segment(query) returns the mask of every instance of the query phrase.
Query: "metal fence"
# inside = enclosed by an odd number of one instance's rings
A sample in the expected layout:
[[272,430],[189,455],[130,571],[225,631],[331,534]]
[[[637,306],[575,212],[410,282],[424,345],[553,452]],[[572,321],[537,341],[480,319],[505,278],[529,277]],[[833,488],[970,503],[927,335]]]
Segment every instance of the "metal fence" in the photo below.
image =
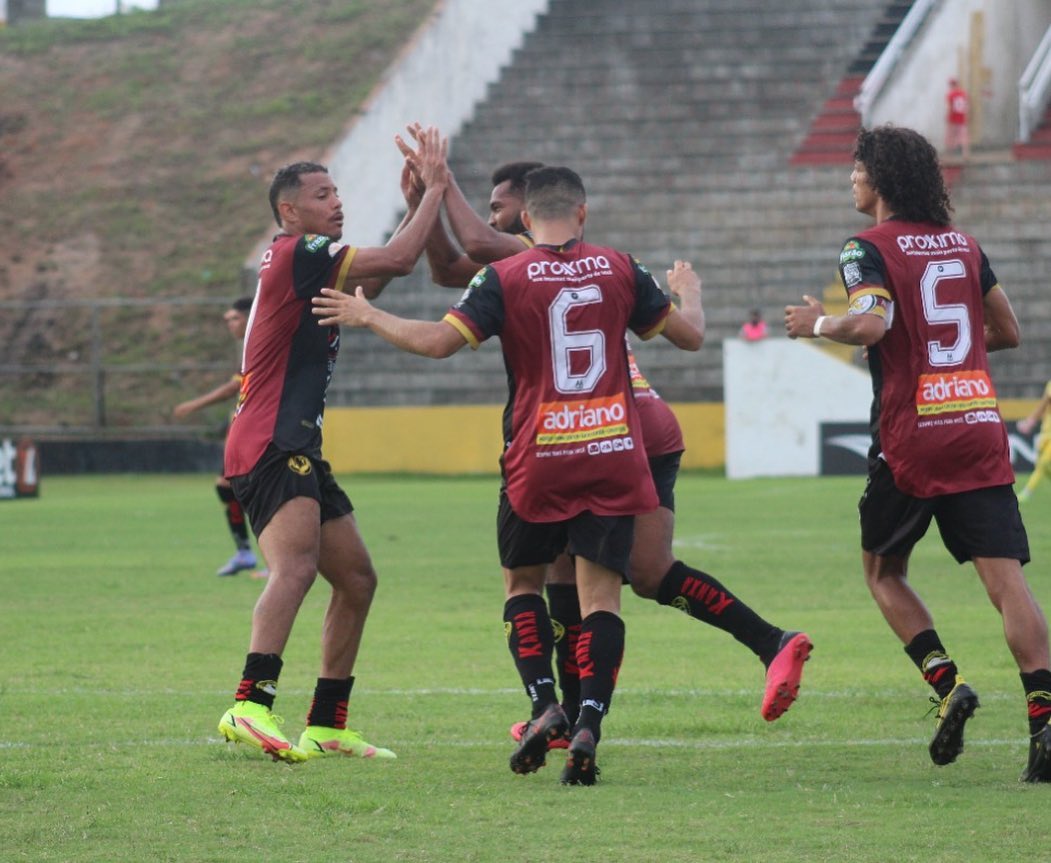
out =
[[227,406],[197,415],[193,424],[173,421],[170,408],[176,403],[213,388],[236,369],[239,358],[220,317],[232,297],[209,298],[118,298],[0,301],[0,433],[40,436],[180,435],[199,434],[217,423]]

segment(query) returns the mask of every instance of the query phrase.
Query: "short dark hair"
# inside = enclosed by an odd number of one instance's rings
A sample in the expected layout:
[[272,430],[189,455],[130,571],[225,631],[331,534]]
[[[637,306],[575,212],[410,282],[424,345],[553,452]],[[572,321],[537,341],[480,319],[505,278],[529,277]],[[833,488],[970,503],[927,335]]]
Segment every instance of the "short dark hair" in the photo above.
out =
[[492,187],[497,186],[505,182],[509,183],[510,191],[519,196],[524,197],[526,175],[533,170],[544,167],[543,163],[528,161],[505,163],[494,170],[491,179]]
[[582,181],[578,174],[566,167],[543,167],[529,172],[526,178],[525,199],[525,209],[533,219],[553,219],[562,218],[571,214],[575,208],[586,202],[586,192]]
[[865,167],[871,187],[886,203],[894,215],[903,220],[930,223],[943,227],[950,225],[952,208],[935,147],[922,135],[914,130],[888,124],[870,130],[862,129],[858,135],[853,157]]
[[244,296],[236,299],[231,303],[230,308],[235,311],[246,314],[250,311],[253,301],[253,296]]
[[281,168],[275,173],[269,189],[269,201],[273,214],[278,226],[283,225],[277,204],[286,191],[299,189],[301,185],[301,176],[306,174],[321,173],[328,174],[328,168],[318,163],[304,161],[288,164]]

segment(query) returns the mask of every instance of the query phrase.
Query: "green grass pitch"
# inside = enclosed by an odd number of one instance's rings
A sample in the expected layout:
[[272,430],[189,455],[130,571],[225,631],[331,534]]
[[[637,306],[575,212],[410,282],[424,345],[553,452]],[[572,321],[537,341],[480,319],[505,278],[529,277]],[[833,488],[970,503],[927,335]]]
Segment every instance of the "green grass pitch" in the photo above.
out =
[[[381,578],[360,657],[350,722],[372,741],[398,751],[396,763],[330,759],[290,767],[220,741],[216,726],[239,680],[259,580],[213,576],[232,550],[208,476],[44,478],[40,500],[0,502],[0,853],[2,861],[187,861],[504,863],[569,859],[578,863],[733,861],[1017,861],[1043,855],[1051,788],[1018,783],[1027,750],[1024,706],[1016,669],[1002,638],[1000,621],[970,567],[956,567],[933,530],[914,553],[913,581],[930,605],[947,646],[983,700],[958,763],[938,769],[927,758],[929,693],[867,595],[860,573],[856,507],[861,478],[740,481],[686,473],[677,485],[677,556],[719,578],[772,622],[808,631],[816,644],[798,703],[775,724],[760,719],[762,666],[732,637],[626,593],[627,653],[599,753],[602,778],[595,788],[561,788],[558,757],[532,777],[510,774],[508,726],[527,710],[502,634],[502,583],[495,551],[496,478],[343,477]],[[324,586],[319,581],[302,609],[290,642],[276,708],[292,737],[300,732],[316,672]],[[1038,598],[1050,608],[1051,490],[1041,488],[1025,511],[1035,559],[1027,571]]]

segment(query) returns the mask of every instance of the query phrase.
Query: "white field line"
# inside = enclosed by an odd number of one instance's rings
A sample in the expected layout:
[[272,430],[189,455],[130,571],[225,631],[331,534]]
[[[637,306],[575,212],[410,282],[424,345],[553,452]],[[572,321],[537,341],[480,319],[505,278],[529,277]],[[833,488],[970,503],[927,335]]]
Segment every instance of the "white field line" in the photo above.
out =
[[[0,697],[59,697],[82,696],[117,699],[124,698],[170,697],[227,699],[233,696],[230,689],[220,691],[182,690],[169,688],[99,689],[88,687],[28,688],[8,685],[0,687]],[[354,690],[355,700],[365,697],[497,697],[522,695],[522,687],[477,688],[471,687],[436,687],[373,689],[357,685]],[[632,687],[617,687],[616,692],[617,697],[680,698],[759,697],[761,688],[713,689],[656,689]],[[923,703],[923,692],[919,689],[862,689],[828,690],[811,689],[804,686],[800,698],[837,700],[861,698],[870,699],[905,699]],[[1021,694],[982,690],[980,694],[982,701],[1002,701],[1021,700]],[[282,687],[280,691],[283,701],[289,697],[312,696],[313,689]]]
[[[747,737],[727,740],[690,740],[678,738],[611,738],[603,742],[604,749],[658,748],[702,751],[707,750],[767,749],[774,750],[820,748],[873,748],[882,747],[897,748],[926,746],[929,741],[928,737],[852,739],[820,737],[810,737],[792,740]],[[226,740],[215,736],[203,736],[199,738],[125,740],[82,744],[77,745],[82,749],[120,749],[150,747],[190,747],[208,745],[225,744]],[[493,739],[453,739],[445,738],[432,740],[414,738],[385,740],[385,744],[400,750],[425,749],[432,745],[448,748],[485,748],[510,746],[511,740],[497,742]],[[1007,739],[967,737],[967,747],[1014,747],[1022,750],[1026,744],[1026,738]],[[39,744],[0,740],[0,751],[53,748],[53,743]]]

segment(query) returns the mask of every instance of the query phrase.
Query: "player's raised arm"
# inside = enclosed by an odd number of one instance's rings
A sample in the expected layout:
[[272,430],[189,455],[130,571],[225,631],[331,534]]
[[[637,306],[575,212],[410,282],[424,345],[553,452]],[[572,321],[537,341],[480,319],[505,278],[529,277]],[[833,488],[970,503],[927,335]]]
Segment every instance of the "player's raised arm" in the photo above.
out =
[[431,127],[421,133],[418,170],[425,189],[415,212],[402,229],[395,234],[384,247],[359,247],[347,272],[347,278],[354,279],[380,275],[405,276],[411,272],[423,251],[434,222],[437,218],[448,177],[445,162],[447,150],[447,139],[441,137],[437,129]]
[[[667,279],[670,291],[680,299],[678,310],[673,309],[665,326],[663,335],[679,347],[686,350],[698,350],[703,344],[706,327],[706,320],[702,302],[702,280],[688,261],[676,260],[672,269],[667,271]],[[669,326],[672,330],[669,334]]]
[[[475,272],[483,265],[509,257],[522,251],[525,246],[514,234],[503,231],[482,219],[466,199],[451,170],[447,166],[448,184],[445,190],[444,202],[451,229],[462,247],[467,258],[476,263]],[[417,123],[408,127],[409,132],[418,142],[423,131]],[[402,140],[399,147],[408,159],[412,150]],[[515,213],[516,219],[521,213]],[[468,281],[473,274],[468,275]]]
[[401,318],[371,305],[359,286],[353,295],[323,288],[320,295],[312,298],[313,312],[321,326],[342,325],[360,328],[367,328],[394,346],[407,352],[438,359],[450,356],[468,343],[456,328],[443,321],[424,321]]

